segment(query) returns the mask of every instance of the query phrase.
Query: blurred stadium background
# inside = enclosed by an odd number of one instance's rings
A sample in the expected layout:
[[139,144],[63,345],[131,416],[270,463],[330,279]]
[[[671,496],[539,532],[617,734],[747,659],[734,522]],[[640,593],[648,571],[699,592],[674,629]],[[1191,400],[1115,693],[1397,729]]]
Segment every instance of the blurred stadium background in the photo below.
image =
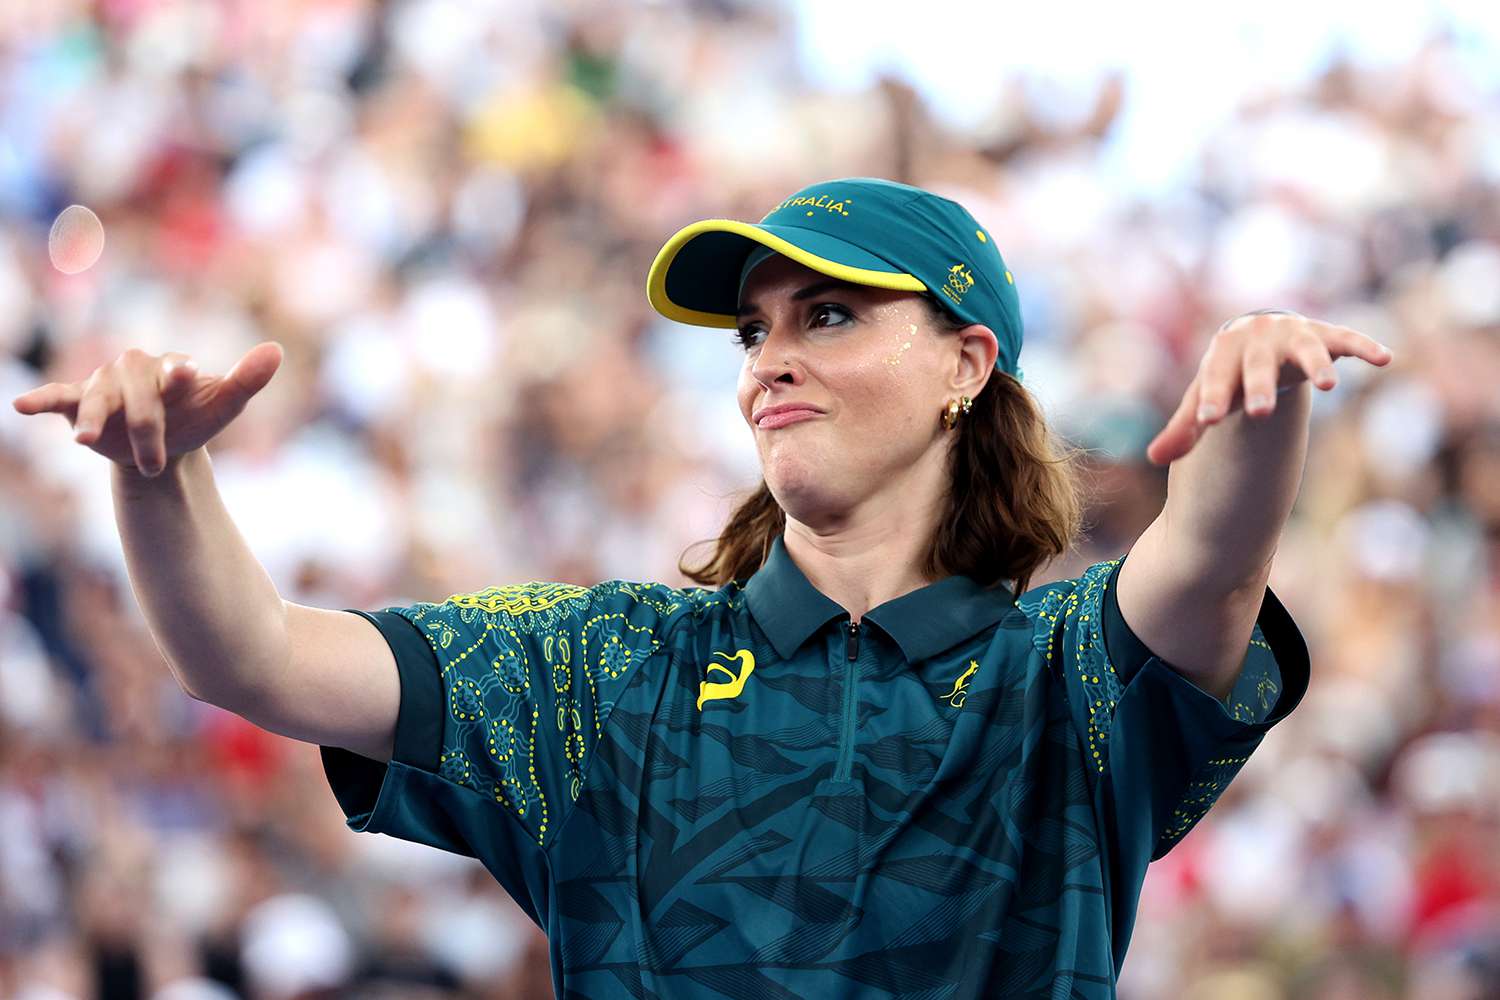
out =
[[[963,202],[997,236],[1023,296],[1025,378],[1068,437],[1091,448],[1103,493],[1083,548],[1036,578],[1042,584],[1123,552],[1162,504],[1165,477],[1142,453],[1182,394],[1212,329],[1240,310],[1279,305],[1352,326],[1394,347],[1388,370],[1342,362],[1336,390],[1316,394],[1307,474],[1271,580],[1310,642],[1315,674],[1304,706],[1275,730],[1207,819],[1149,872],[1121,997],[1476,1000],[1500,995],[1500,22],[1490,4],[1263,3],[1231,13],[1210,5],[943,5],[914,14],[897,2],[310,0],[25,0],[0,6],[0,386],[7,399],[47,380],[79,380],[129,346],[188,352],[214,373],[266,338],[288,351],[275,380],[210,448],[225,503],[285,597],[307,604],[371,609],[533,578],[587,584],[616,576],[684,584],[675,564],[687,545],[712,535],[758,470],[732,397],[739,356],[727,332],[681,327],[656,317],[643,295],[647,264],[676,227],[706,215],[756,219],[788,193],[819,178],[876,174],[925,186]],[[313,747],[274,737],[179,692],[145,629],[123,570],[104,459],[73,443],[65,420],[0,412],[0,996],[30,1000],[551,997],[544,941],[476,862],[345,828]],[[44,250],[51,220],[75,201],[97,211],[108,235],[102,260],[78,276],[53,271]]]

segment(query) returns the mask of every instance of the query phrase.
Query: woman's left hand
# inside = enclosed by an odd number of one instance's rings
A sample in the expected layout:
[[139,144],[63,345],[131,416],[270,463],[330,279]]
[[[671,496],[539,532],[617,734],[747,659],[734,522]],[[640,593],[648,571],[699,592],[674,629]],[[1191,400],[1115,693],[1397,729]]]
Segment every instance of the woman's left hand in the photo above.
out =
[[1325,391],[1337,384],[1332,361],[1343,356],[1359,358],[1381,367],[1393,359],[1390,349],[1352,328],[1314,320],[1294,312],[1265,310],[1244,314],[1225,323],[1214,335],[1180,404],[1164,428],[1146,448],[1147,458],[1162,466],[1188,453],[1206,428],[1222,419],[1244,399],[1247,418],[1265,417],[1273,412],[1277,393],[1306,379]]

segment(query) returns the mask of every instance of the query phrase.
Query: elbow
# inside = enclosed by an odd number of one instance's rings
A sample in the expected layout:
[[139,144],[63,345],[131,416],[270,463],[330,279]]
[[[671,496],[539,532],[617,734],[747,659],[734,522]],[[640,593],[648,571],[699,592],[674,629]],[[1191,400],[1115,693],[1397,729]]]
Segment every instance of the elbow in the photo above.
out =
[[183,675],[179,674],[177,678],[179,687],[186,696],[195,701],[212,705],[221,708],[229,708],[223,702],[222,698],[216,695],[208,693],[201,688],[191,684]]
[[235,690],[230,685],[209,686],[200,682],[194,683],[186,672],[174,671],[179,687],[187,697],[195,701],[211,705],[235,714],[243,715],[247,700],[245,692]]

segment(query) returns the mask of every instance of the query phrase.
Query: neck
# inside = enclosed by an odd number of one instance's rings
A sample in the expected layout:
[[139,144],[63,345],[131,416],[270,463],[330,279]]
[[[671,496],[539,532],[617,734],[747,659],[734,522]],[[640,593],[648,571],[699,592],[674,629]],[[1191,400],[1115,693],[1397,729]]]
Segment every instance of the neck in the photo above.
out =
[[890,501],[856,513],[835,529],[820,529],[788,517],[783,540],[788,554],[814,587],[849,612],[853,621],[859,621],[869,609],[935,582],[921,571],[935,526],[939,505],[914,506],[910,501]]

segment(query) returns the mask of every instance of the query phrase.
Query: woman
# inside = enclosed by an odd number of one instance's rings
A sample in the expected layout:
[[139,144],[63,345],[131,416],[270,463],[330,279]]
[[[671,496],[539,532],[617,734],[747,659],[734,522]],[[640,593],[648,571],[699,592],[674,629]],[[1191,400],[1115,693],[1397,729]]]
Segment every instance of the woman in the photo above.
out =
[[1356,332],[1287,313],[1252,314],[1221,327],[1176,412],[1147,453],[1171,465],[1167,505],[1126,554],[1056,583],[1027,588],[1035,569],[1074,543],[1080,509],[1069,463],[1019,379],[1020,317],[1013,281],[988,233],[959,205],[919,189],[867,177],[816,183],[782,202],[758,224],[708,219],[674,234],[651,267],[647,297],[667,317],[735,330],[746,351],[737,398],[761,458],[764,482],[733,515],[691,588],[613,579],[591,587],[532,582],[367,613],[325,611],[281,601],[222,510],[203,446],[275,372],[280,348],[258,346],[223,380],[185,372],[183,355],[128,353],[85,383],[43,386],[16,401],[22,412],[58,411],[74,420],[77,439],[114,459],[118,518],[134,587],[158,642],[183,688],[274,731],[320,744],[329,781],[353,829],[386,833],[479,858],[548,935],[559,997],[1113,996],[1147,862],[1163,855],[1203,815],[1271,726],[1293,709],[1309,681],[1305,643],[1266,581],[1278,535],[1294,501],[1306,444],[1311,379],[1329,389],[1335,355],[1386,364],[1390,353]]

